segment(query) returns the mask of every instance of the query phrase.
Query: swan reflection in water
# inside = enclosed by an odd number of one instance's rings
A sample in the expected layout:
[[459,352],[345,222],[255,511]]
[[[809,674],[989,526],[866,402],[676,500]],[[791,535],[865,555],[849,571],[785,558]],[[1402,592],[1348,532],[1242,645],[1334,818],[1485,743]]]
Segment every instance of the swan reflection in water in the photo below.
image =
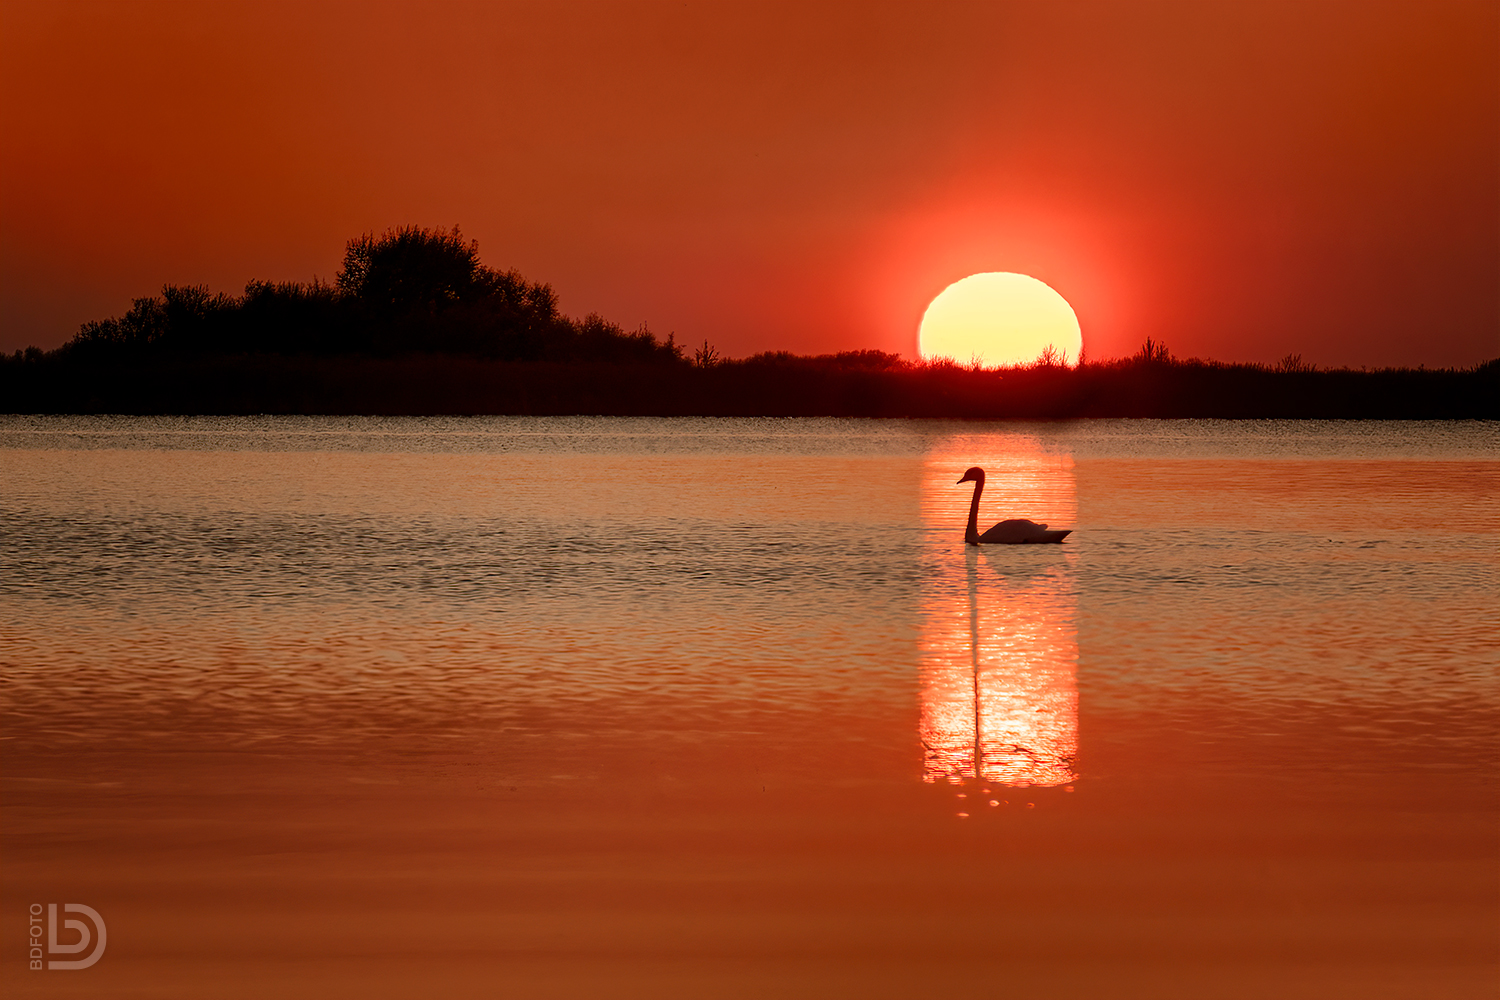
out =
[[[925,781],[961,784],[973,780],[1015,787],[1068,785],[1076,779],[1074,764],[1078,749],[1076,599],[1070,561],[1057,550],[999,550],[947,545],[934,552],[935,568],[923,629],[921,731],[924,754],[923,775]],[[1053,510],[1066,509],[1073,500],[1071,462],[1033,479]],[[1038,462],[1045,456],[1021,456]],[[953,541],[950,525],[945,541]]]

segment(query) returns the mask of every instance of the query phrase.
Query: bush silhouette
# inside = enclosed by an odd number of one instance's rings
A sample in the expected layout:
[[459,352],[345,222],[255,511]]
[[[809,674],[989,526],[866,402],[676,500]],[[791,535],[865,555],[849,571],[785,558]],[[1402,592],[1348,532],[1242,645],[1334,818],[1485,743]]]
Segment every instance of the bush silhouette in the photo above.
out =
[[414,312],[431,314],[460,303],[472,301],[498,289],[497,274],[479,263],[477,240],[465,242],[457,225],[450,231],[407,226],[380,235],[365,234],[349,242],[335,284],[336,290],[378,316],[392,317],[408,315]]
[[480,262],[477,241],[466,241],[457,227],[447,231],[410,226],[350,239],[334,284],[249,282],[239,298],[211,292],[204,286],[164,286],[160,296],[136,299],[124,316],[86,323],[64,350],[76,356],[112,358],[195,355],[366,355],[449,354],[511,361],[683,363],[683,352],[672,337],[661,343],[643,326],[632,333],[594,313],[579,321],[561,315],[552,286],[533,282],[513,270],[497,271]]

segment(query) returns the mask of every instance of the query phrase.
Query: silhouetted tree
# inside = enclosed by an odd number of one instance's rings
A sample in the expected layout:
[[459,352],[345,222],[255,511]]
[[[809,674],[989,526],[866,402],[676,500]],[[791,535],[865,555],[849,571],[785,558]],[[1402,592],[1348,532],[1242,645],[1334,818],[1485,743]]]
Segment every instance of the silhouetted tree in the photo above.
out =
[[719,363],[720,355],[716,348],[710,345],[709,341],[705,338],[703,345],[694,351],[693,363],[696,367],[705,368],[711,367]]
[[388,316],[406,314],[416,310],[433,311],[473,298],[482,285],[477,241],[465,241],[457,225],[450,231],[411,226],[390,230],[378,237],[368,233],[349,241],[335,284],[339,293],[357,300],[373,311]]
[[263,354],[364,355],[454,354],[510,361],[649,363],[686,363],[673,336],[660,343],[644,325],[632,333],[594,313],[577,321],[559,313],[557,295],[549,285],[531,282],[514,270],[499,272],[480,263],[476,242],[465,240],[457,226],[448,231],[410,226],[350,240],[334,284],[250,281],[239,298],[212,292],[202,286],[165,286],[159,296],[136,299],[124,316],[85,323],[62,352],[81,358],[145,358],[160,355],[218,355]]
[[318,355],[344,353],[355,346],[347,311],[342,308],[336,291],[330,284],[315,279],[312,283],[250,281],[239,301],[236,317],[236,353],[311,354]]
[[84,323],[73,342],[79,351],[116,353],[149,350],[185,352],[212,351],[224,347],[227,317],[238,306],[235,300],[220,293],[212,293],[204,286],[181,286],[165,285],[160,297],[137,298],[124,316],[118,318]]

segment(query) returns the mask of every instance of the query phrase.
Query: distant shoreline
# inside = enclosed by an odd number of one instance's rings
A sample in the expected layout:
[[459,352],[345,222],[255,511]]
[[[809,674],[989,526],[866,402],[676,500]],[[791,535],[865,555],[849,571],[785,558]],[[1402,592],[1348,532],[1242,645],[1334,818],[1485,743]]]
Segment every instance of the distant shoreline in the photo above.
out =
[[486,266],[460,232],[408,226],[353,238],[333,284],[250,281],[241,296],[214,293],[204,286],[163,285],[160,295],[137,298],[122,316],[84,323],[72,340],[52,352],[33,348],[0,357],[0,412],[46,414],[561,415],[1033,419],[1171,418],[1500,419],[1500,358],[1468,369],[1320,370],[1291,354],[1273,366],[1176,359],[1163,343],[1148,338],[1134,357],[1068,366],[1050,345],[1032,364],[996,369],[944,361],[912,361],[875,349],[809,357],[777,352],[727,360],[706,340],[697,350],[643,327],[631,332],[593,313],[580,320],[561,314],[552,286]]
[[620,416],[901,417],[996,419],[1142,418],[1311,419],[1500,419],[1500,359],[1469,369],[1287,370],[1255,365],[1136,358],[1070,368],[1044,365],[996,370],[937,364],[909,364],[876,351],[815,358],[780,355],[702,365],[679,363],[522,362],[433,354],[390,357],[263,355],[88,359],[51,354],[0,358],[0,412],[23,414],[591,415]]

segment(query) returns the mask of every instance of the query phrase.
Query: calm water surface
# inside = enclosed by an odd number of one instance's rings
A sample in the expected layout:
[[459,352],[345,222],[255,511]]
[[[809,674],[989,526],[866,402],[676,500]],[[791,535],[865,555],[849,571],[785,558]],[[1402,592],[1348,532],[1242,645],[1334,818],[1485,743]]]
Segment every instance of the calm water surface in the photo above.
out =
[[[1092,789],[1282,787],[1289,800],[1333,781],[1374,788],[1395,774],[1449,776],[1493,804],[1500,537],[1500,432],[1493,423],[1106,421],[1063,424],[677,419],[54,418],[0,417],[0,651],[8,761],[37,786],[67,778],[33,762],[80,753],[223,753],[366,766],[483,752],[475,788],[575,789],[851,789],[931,811],[931,824],[990,824],[1025,804],[1078,817]],[[1022,516],[1075,530],[1062,546],[963,546],[970,487],[955,480],[976,463],[989,472],[980,521]]]
[[[1416,753],[1445,742],[1482,739],[1461,709],[1493,706],[1500,441],[1492,424],[1111,422],[1059,425],[612,419],[7,419],[1,429],[6,701],[13,725],[47,731],[49,741],[169,739],[195,716],[227,745],[396,735],[418,739],[527,730],[546,741],[561,721],[632,713],[629,732],[648,738],[685,738],[766,717],[889,714],[893,727],[866,737],[921,752],[926,777],[972,775],[977,666],[982,740],[1041,755],[1032,772],[1004,754],[991,760],[995,775],[1063,781],[1088,763],[1076,726],[1080,695],[1115,712],[1158,712],[1208,699],[1233,706],[1236,735],[1249,715],[1270,739],[1280,721],[1359,707],[1358,729],[1373,739],[1386,730]],[[983,517],[1024,516],[1076,530],[1063,546],[967,549],[960,542],[970,487],[954,483],[970,463],[989,469]],[[1361,767],[1357,756],[1317,760],[1317,767]]]

